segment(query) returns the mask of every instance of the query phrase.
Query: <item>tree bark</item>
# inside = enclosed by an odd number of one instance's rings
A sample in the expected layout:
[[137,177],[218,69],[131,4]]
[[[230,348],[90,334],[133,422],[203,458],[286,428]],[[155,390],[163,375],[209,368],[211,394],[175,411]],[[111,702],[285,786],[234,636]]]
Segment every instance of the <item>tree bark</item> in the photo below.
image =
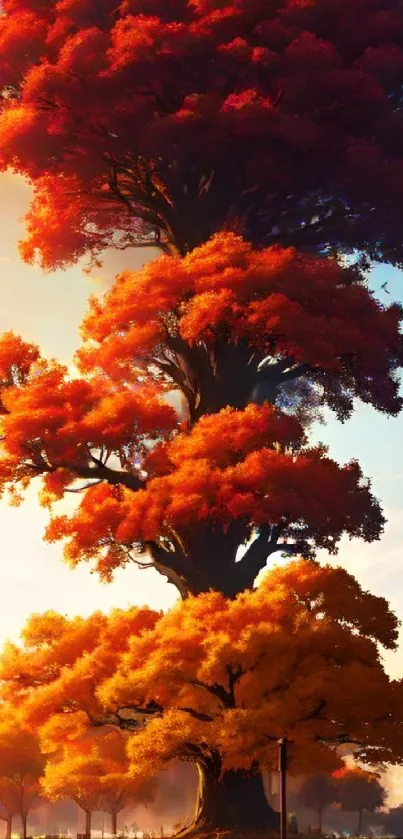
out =
[[358,819],[357,830],[356,834],[358,837],[361,836],[362,830],[362,820],[363,812],[361,808],[358,812]]
[[12,817],[9,817],[6,821],[6,839],[11,839],[12,831]]
[[86,839],[91,839],[91,832],[92,812],[89,810],[85,810],[85,833]]
[[261,773],[247,775],[240,771],[227,771],[220,777],[219,761],[214,760],[197,763],[199,777],[198,792],[194,819],[190,827],[179,833],[190,833],[194,831],[239,828],[263,829],[277,831],[279,826],[279,814],[270,807],[265,795]]
[[23,839],[26,839],[27,835],[27,813],[23,813],[21,814],[22,828],[22,835]]
[[118,816],[116,808],[115,808],[111,810],[111,820],[112,836],[117,836],[117,816]]

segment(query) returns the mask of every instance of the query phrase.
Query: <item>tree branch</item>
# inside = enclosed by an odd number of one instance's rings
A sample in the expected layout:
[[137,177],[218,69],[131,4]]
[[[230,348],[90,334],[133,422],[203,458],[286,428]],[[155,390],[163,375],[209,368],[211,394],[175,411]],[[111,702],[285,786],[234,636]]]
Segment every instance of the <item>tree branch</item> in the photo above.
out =
[[152,560],[152,564],[158,572],[167,578],[168,582],[174,585],[178,590],[183,600],[189,596],[189,589],[186,582],[186,575],[181,573],[180,560],[180,556],[178,552],[165,550],[154,542],[146,542],[145,546]]
[[237,587],[242,585],[242,589],[252,587],[256,578],[261,570],[265,567],[268,558],[273,552],[280,551],[290,554],[297,550],[297,546],[289,544],[279,544],[278,540],[285,524],[281,525],[270,525],[262,527],[257,538],[253,541],[240,561],[235,566],[233,572],[236,579]]
[[[103,464],[96,466],[76,466],[68,464],[66,467],[79,478],[93,479],[99,481],[105,481],[111,485],[122,485],[129,489],[136,491],[144,487],[145,483],[141,478],[128,472],[121,470],[113,470]],[[54,467],[53,471],[61,465]]]
[[204,682],[197,679],[192,679],[194,680],[190,680],[190,684],[193,686],[202,688],[219,700],[226,708],[233,708],[234,706],[233,695],[232,697],[231,692],[226,690],[223,686],[216,683],[214,685],[210,685]]
[[189,707],[178,707],[178,711],[186,712],[187,713],[194,718],[200,721],[206,722],[210,722],[214,720],[214,718],[206,714],[197,711]]

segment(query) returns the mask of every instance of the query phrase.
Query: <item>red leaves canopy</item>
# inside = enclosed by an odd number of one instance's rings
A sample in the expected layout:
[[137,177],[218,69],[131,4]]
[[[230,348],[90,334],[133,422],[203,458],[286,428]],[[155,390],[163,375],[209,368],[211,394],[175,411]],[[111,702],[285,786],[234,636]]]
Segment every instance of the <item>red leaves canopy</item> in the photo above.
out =
[[[397,304],[384,308],[373,298],[356,268],[343,268],[335,260],[301,255],[292,248],[272,247],[256,250],[239,236],[221,233],[183,258],[166,256],[150,263],[140,272],[124,272],[102,302],[93,298],[90,312],[84,322],[83,333],[90,346],[79,353],[82,368],[90,371],[96,364],[113,377],[133,375],[133,358],[144,365],[152,359],[159,358],[159,365],[184,392],[192,413],[192,388],[197,390],[207,412],[230,403],[240,408],[247,402],[259,378],[256,373],[257,364],[269,356],[273,361],[288,362],[288,369],[304,364],[304,372],[324,388],[324,398],[341,414],[348,412],[355,395],[393,414],[400,408],[394,372],[403,359],[403,343],[398,329],[402,311]],[[207,395],[209,374],[204,375],[204,387],[187,376],[184,366],[196,368],[188,372],[197,380],[197,366],[194,361],[202,346],[208,348],[211,366],[218,368],[216,378],[220,378],[221,404]],[[248,390],[240,396],[236,382],[231,381],[231,391],[221,380],[230,377],[230,371],[224,367],[227,345],[233,348],[229,363],[238,367],[238,388],[248,371],[253,378],[246,383]],[[161,357],[161,352],[181,355],[180,338],[183,349],[182,372]],[[199,349],[186,353],[186,344]],[[283,380],[295,375],[288,371]]]
[[[254,242],[281,240],[310,248],[336,247],[361,249],[377,258],[401,262],[400,209],[403,190],[401,92],[403,77],[403,20],[398,0],[312,0],[302,3],[291,0],[236,0],[226,3],[213,0],[108,0],[100,6],[91,0],[4,0],[0,31],[0,85],[5,95],[1,122],[0,159],[33,179],[35,194],[23,253],[28,260],[37,256],[47,268],[77,258],[84,252],[98,253],[108,244],[134,242],[149,230],[183,254],[225,226],[238,224]],[[57,207],[59,215],[54,232],[52,209]]]

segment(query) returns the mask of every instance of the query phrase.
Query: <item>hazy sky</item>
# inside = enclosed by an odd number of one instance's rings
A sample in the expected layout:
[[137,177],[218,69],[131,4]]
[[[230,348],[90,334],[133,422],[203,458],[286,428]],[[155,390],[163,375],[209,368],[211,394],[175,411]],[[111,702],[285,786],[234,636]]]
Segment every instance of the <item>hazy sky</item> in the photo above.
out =
[[[175,589],[156,573],[130,568],[116,574],[116,581],[109,585],[101,584],[85,564],[73,572],[61,560],[61,545],[47,545],[41,541],[47,515],[36,502],[35,493],[31,492],[27,501],[19,508],[10,508],[5,500],[0,502],[1,549],[0,556],[0,575],[3,593],[0,609],[0,644],[7,638],[16,638],[30,612],[52,608],[67,614],[88,614],[98,608],[106,610],[114,606],[124,607],[131,603],[147,603],[155,608],[169,607],[176,598]],[[1,287],[0,332],[12,329],[26,339],[38,342],[44,353],[69,363],[78,342],[78,326],[85,310],[88,294],[107,286],[116,272],[125,267],[137,267],[153,255],[152,249],[108,255],[103,269],[92,277],[84,276],[80,267],[47,275],[23,264],[19,257],[16,244],[22,233],[20,220],[28,204],[30,190],[18,177],[2,174],[0,178],[0,279]],[[357,456],[365,473],[372,478],[375,493],[382,501],[389,520],[382,541],[370,546],[355,540],[343,543],[337,561],[355,574],[364,587],[387,598],[403,620],[403,416],[391,420],[364,406],[359,406],[352,420],[342,425],[329,418],[328,424],[315,430],[317,438],[330,445],[331,453],[340,463]],[[396,271],[383,267],[376,270],[371,280],[377,291],[385,281],[390,295],[380,291],[383,300],[403,299],[403,277]],[[393,676],[403,676],[403,643],[398,653],[386,655],[386,667]],[[394,799],[403,801],[403,783],[400,791],[396,789]]]

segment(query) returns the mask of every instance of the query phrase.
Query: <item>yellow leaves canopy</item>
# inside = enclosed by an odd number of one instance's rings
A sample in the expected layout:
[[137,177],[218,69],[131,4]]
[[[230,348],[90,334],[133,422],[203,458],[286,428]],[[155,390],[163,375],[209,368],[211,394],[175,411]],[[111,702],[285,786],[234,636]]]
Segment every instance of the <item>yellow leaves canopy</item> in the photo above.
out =
[[[397,622],[384,600],[363,592],[356,581],[342,569],[320,568],[314,561],[297,561],[269,572],[258,589],[228,601],[217,591],[186,599],[162,617],[145,609],[125,613],[115,612],[110,618],[81,620],[73,655],[67,655],[69,634],[76,633],[76,621],[59,622],[45,615],[42,639],[38,617],[25,637],[40,640],[19,652],[11,648],[5,651],[1,674],[6,691],[11,683],[21,703],[24,718],[41,727],[43,741],[48,751],[65,750],[80,762],[80,749],[90,730],[97,732],[99,724],[129,730],[130,775],[136,784],[153,776],[171,759],[178,757],[198,761],[213,751],[221,753],[223,768],[253,768],[276,760],[276,740],[286,735],[290,742],[292,771],[330,770],[340,763],[336,747],[354,741],[367,762],[400,761],[403,755],[402,685],[388,679],[380,662],[377,643],[393,649],[397,635]],[[38,684],[35,660],[48,660],[48,677]],[[83,644],[81,652],[79,638],[85,641],[87,625],[101,624],[90,643]],[[24,682],[19,687],[16,674],[23,664]],[[91,735],[91,761],[99,741]],[[363,716],[363,694],[367,698]],[[42,640],[50,635],[51,643]]]

